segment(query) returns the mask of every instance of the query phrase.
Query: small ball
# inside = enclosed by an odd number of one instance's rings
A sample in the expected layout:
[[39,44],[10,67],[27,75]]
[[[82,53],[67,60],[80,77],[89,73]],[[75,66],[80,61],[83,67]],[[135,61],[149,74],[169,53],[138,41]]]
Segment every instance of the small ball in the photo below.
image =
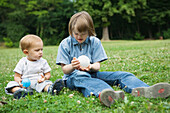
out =
[[30,82],[29,78],[24,78],[21,83],[22,85],[23,83],[23,87],[27,87],[26,88],[30,86],[31,84],[31,80]]
[[84,68],[87,68],[90,64],[90,60],[87,56],[83,55],[82,55],[78,57],[79,63],[80,61],[80,66]]

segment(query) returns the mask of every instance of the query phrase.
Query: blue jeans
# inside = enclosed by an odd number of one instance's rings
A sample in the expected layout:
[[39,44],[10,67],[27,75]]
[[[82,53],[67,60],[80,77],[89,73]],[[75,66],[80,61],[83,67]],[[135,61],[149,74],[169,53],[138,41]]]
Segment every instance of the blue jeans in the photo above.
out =
[[86,98],[92,94],[98,97],[100,92],[105,89],[111,89],[113,90],[111,86],[116,85],[122,89],[126,92],[131,93],[133,88],[142,87],[149,87],[149,85],[148,85],[142,81],[137,78],[131,73],[118,71],[114,72],[99,72],[99,71],[94,73],[90,73],[76,70],[69,76],[66,82],[66,86],[74,91],[75,89],[81,91]]

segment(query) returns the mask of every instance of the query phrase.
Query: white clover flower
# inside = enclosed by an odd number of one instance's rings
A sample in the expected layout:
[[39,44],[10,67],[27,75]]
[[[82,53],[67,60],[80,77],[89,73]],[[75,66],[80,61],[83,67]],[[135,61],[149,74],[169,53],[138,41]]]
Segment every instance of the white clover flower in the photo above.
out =
[[82,102],[79,100],[76,102],[79,104]]
[[70,94],[69,96],[71,99],[74,95],[75,94]]
[[132,105],[135,103],[132,101],[131,104]]
[[94,93],[92,92],[90,92],[91,97]]
[[55,88],[54,92],[55,94],[57,90]]

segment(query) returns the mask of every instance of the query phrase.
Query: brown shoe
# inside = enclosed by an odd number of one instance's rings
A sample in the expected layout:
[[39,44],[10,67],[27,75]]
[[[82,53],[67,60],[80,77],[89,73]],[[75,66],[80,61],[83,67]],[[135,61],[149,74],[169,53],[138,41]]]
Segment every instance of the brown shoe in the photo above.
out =
[[118,98],[124,99],[124,92],[122,91],[115,91],[111,89],[107,89],[103,90],[99,95],[99,98],[102,103],[107,106],[110,107],[112,103],[113,104],[115,101],[116,100],[120,99]]
[[141,87],[133,89],[131,94],[136,97],[141,96],[148,98],[156,98],[158,97],[165,98],[169,96],[170,96],[170,84],[168,83],[158,83],[154,85],[149,87]]

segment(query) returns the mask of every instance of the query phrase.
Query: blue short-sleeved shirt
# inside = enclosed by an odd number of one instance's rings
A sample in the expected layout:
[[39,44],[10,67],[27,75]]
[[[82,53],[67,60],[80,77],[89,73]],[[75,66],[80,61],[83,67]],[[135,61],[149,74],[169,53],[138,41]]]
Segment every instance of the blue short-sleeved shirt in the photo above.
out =
[[[84,55],[88,56],[88,59],[89,57],[91,63],[100,62],[105,61],[103,60],[107,60],[107,56],[103,47],[100,40],[97,38],[93,36],[88,36],[84,42],[82,44],[78,43],[78,41],[73,37],[70,36],[68,37],[63,40],[62,41],[59,46],[58,51],[57,57],[56,64],[60,65],[62,63],[68,65],[66,64],[71,64],[71,62],[73,58],[74,57],[78,58],[79,56]],[[71,72],[70,74],[72,74]],[[67,76],[66,74],[65,76]]]

